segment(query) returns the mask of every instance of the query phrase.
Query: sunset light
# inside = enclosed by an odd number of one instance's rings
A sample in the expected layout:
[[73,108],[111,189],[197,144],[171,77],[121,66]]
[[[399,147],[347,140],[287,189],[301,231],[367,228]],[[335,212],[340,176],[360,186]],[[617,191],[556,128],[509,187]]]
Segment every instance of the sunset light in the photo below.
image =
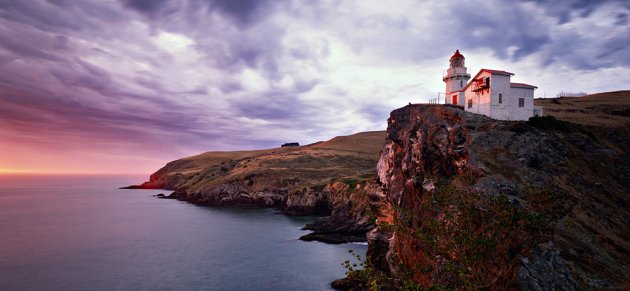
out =
[[[294,139],[305,144],[362,131],[383,130],[390,111],[406,104],[436,99],[443,90],[444,62],[456,48],[466,52],[468,70],[476,72],[484,67],[516,71],[520,80],[536,80],[536,97],[552,97],[562,91],[599,92],[623,89],[616,77],[628,75],[627,17],[622,2],[612,1],[574,6],[547,3],[487,1],[479,3],[454,1],[417,3],[413,1],[397,1],[394,6],[376,1],[318,1],[309,3],[274,1],[175,1],[115,1],[11,1],[0,8],[0,163],[3,172],[149,172],[176,157],[187,156],[210,150],[243,150],[275,147]],[[462,17],[452,17],[453,11],[462,11]],[[597,41],[604,34],[606,41]]]
[[630,0],[315,0],[0,0],[0,290],[303,290],[630,290]]

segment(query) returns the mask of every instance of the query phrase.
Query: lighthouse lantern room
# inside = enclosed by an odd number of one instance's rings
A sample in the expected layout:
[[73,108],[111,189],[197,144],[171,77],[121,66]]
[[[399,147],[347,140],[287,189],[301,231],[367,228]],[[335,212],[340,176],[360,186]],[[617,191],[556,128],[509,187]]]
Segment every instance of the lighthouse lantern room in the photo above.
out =
[[463,90],[471,76],[465,66],[465,57],[457,49],[449,61],[450,65],[443,77],[443,80],[446,84],[446,104],[463,105],[464,101],[464,94]]

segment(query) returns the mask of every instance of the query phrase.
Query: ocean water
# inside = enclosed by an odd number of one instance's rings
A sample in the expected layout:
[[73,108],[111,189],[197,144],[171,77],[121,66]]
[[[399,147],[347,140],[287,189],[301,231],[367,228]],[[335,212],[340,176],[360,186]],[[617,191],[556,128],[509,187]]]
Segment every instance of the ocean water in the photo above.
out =
[[317,219],[312,217],[291,217],[275,214],[271,209],[237,209],[201,207],[173,200],[154,198],[154,194],[170,192],[155,190],[119,190],[118,187],[140,182],[145,177],[101,176],[0,176],[0,290],[330,290],[329,283],[345,274],[340,262],[351,258],[348,249],[364,255],[367,246],[359,244],[330,245],[317,242],[304,242],[297,239],[307,232],[300,229],[303,225]]

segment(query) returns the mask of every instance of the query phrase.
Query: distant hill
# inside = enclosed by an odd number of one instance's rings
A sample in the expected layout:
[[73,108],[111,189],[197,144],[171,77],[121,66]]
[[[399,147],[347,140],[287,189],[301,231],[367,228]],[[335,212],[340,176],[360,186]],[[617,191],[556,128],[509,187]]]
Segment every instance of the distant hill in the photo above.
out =
[[543,106],[544,116],[552,116],[558,119],[588,126],[596,126],[608,128],[621,128],[630,126],[630,91],[617,91],[613,92],[601,93],[579,97],[541,98],[534,100],[534,105],[539,106]]
[[270,184],[287,184],[283,187],[288,192],[294,187],[324,185],[333,179],[358,177],[372,174],[385,138],[385,131],[375,131],[359,133],[347,136],[340,136],[324,142],[320,142],[304,146],[282,147],[262,150],[209,152],[173,161],[169,163],[150,176],[150,180],[136,187],[145,188],[177,190],[181,192],[206,192],[218,185],[255,177],[258,183],[251,184],[252,188],[247,190],[252,192],[266,188]]

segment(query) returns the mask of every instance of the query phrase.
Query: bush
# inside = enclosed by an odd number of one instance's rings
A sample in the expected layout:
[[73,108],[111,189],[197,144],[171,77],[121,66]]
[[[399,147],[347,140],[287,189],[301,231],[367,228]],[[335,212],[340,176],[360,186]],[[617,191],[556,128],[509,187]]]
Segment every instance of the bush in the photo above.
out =
[[437,186],[433,192],[423,193],[420,202],[420,208],[414,211],[398,209],[394,229],[399,240],[405,242],[398,251],[406,271],[397,273],[406,274],[402,281],[415,282],[424,287],[443,286],[465,289],[501,289],[510,287],[515,273],[519,266],[518,256],[526,253],[535,244],[548,238],[553,229],[553,222],[559,217],[546,211],[559,211],[558,195],[546,190],[535,190],[533,196],[541,199],[542,205],[533,205],[529,208],[524,208],[511,202],[506,195],[493,196],[477,191],[466,185],[467,177],[458,178],[456,182],[450,181]]
[[526,124],[539,129],[544,130],[558,130],[568,132],[577,129],[579,126],[570,122],[559,120],[552,116],[545,116],[541,117],[535,116],[529,119]]

